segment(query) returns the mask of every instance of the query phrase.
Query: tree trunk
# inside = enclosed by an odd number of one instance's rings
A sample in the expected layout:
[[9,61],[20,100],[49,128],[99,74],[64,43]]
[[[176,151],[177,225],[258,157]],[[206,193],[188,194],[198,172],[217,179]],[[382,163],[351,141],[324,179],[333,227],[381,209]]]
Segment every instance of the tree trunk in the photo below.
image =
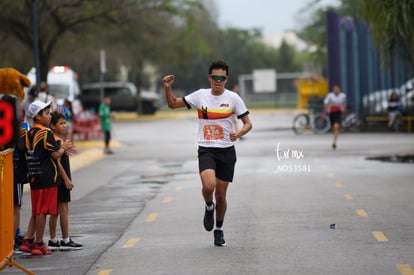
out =
[[41,49],[43,48],[39,47],[40,49],[39,53],[40,73],[40,81],[47,81],[47,76],[49,69],[49,64],[50,56],[42,50]]

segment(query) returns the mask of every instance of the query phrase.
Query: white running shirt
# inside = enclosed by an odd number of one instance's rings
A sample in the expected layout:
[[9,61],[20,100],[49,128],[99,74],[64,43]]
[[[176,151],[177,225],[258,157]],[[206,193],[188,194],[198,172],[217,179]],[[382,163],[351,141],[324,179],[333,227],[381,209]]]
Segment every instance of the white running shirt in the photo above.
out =
[[211,89],[200,89],[182,98],[189,109],[196,108],[198,112],[199,125],[198,136],[198,142],[199,146],[206,147],[225,148],[233,146],[229,133],[233,130],[233,121],[235,116],[240,119],[249,113],[243,101],[237,93],[225,89],[222,95],[216,96],[211,93]]
[[332,112],[337,112],[342,111],[343,105],[346,101],[346,95],[343,93],[342,92],[337,95],[333,92],[331,92],[325,97],[324,102],[324,104],[329,105],[329,111]]

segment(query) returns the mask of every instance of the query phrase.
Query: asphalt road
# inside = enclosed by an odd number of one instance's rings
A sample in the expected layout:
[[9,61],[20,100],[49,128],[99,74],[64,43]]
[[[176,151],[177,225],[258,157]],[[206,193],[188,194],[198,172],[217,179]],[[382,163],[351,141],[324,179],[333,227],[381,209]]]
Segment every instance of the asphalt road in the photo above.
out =
[[[35,257],[17,254],[15,261],[37,274],[316,274],[414,274],[414,205],[413,164],[390,163],[365,159],[369,157],[414,152],[414,134],[396,133],[355,134],[345,133],[340,136],[337,150],[331,150],[331,134],[295,136],[288,128],[291,124],[293,112],[252,113],[253,130],[245,140],[236,142],[238,157],[235,178],[228,191],[228,209],[224,225],[227,248],[214,248],[212,232],[206,232],[202,227],[203,208],[196,156],[196,140],[197,121],[195,117],[182,116],[172,119],[165,118],[153,121],[127,121],[115,123],[113,134],[115,155],[103,155],[99,143],[80,144],[80,154],[72,158],[73,176],[75,185],[70,206],[70,232],[74,240],[83,244],[85,249],[78,251],[56,252],[49,256]],[[22,211],[22,228],[27,225],[30,202],[27,196]],[[9,268],[3,274],[21,273],[16,269]],[[48,241],[48,230],[44,238]]]

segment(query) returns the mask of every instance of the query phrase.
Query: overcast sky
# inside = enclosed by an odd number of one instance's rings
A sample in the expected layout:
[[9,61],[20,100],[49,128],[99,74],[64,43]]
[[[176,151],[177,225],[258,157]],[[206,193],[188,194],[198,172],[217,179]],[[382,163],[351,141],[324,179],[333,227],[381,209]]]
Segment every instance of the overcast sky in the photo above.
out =
[[[219,10],[219,23],[221,27],[234,27],[244,29],[248,29],[257,28],[261,29],[264,35],[281,32],[289,30],[297,30],[302,27],[306,19],[301,11],[311,0],[215,0],[217,6]],[[332,5],[334,6],[338,4],[338,0],[321,0],[321,5]]]

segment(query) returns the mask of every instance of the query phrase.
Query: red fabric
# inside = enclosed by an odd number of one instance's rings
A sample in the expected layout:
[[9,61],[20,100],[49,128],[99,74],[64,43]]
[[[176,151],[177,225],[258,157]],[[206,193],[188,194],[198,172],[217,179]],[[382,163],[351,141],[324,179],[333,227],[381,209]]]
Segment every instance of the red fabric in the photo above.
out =
[[53,187],[35,190],[31,190],[32,212],[32,216],[37,216],[42,214],[57,215],[57,186]]
[[330,108],[330,112],[338,112],[342,111],[342,107],[339,105],[335,105],[337,106],[331,106]]

